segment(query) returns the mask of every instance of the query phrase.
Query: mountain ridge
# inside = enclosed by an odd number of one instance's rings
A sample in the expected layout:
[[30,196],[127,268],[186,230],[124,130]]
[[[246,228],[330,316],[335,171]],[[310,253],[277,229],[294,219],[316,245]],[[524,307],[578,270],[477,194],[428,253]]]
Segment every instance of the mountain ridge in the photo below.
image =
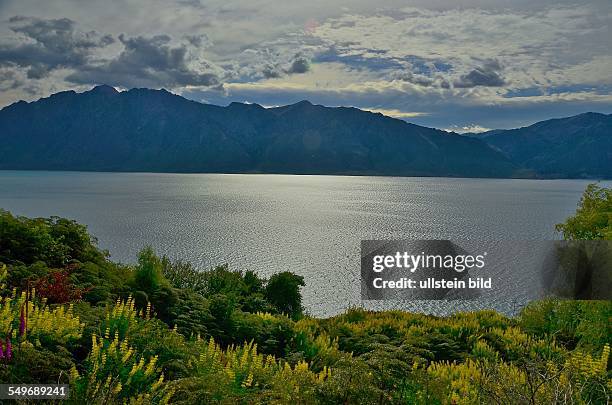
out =
[[[85,92],[65,91],[31,102],[20,101],[0,109],[0,169],[185,172],[324,174],[472,177],[565,177],[562,171],[546,170],[546,164],[533,164],[534,158],[519,159],[517,149],[506,137],[507,130],[490,131],[484,134],[467,136],[421,126],[377,113],[350,107],[329,107],[313,104],[307,100],[284,106],[265,108],[258,104],[233,102],[224,107],[193,101],[167,91],[139,88],[120,92],[110,86],[100,85]],[[571,177],[612,176],[612,172],[604,162],[595,168],[581,167],[567,171]]]
[[572,116],[541,121],[528,126],[514,129],[490,131],[480,134],[480,138],[499,151],[518,165],[538,173],[540,177],[558,178],[563,175],[573,178],[591,177],[612,178],[612,114],[608,114],[593,112],[586,112]]

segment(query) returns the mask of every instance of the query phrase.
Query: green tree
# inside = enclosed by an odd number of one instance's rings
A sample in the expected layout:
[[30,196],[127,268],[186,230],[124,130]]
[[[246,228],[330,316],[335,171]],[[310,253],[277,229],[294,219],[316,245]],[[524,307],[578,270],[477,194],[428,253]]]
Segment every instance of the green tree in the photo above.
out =
[[162,271],[163,268],[161,259],[156,255],[151,247],[146,247],[139,253],[138,260],[138,264],[135,270],[134,279],[135,287],[148,293],[152,293],[169,284],[165,278]]
[[294,319],[298,318],[302,313],[302,309],[300,287],[305,285],[303,277],[289,272],[283,272],[274,275],[270,278],[266,286],[265,292],[267,300],[281,312]]
[[575,214],[563,223],[556,225],[556,230],[562,232],[564,239],[569,240],[592,240],[599,239],[612,240],[612,189],[608,188],[600,187],[596,184],[589,184],[586,189],[579,203]]

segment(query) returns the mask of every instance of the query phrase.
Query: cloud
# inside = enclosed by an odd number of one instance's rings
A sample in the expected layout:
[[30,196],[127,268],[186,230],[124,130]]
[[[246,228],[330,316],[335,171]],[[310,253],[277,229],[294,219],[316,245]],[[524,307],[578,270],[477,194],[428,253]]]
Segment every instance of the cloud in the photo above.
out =
[[12,31],[32,39],[46,48],[55,52],[68,53],[106,46],[114,42],[114,39],[109,35],[101,35],[95,31],[83,32],[75,30],[75,22],[67,18],[55,19],[44,19],[22,16],[13,16],[9,21]]
[[[0,69],[15,72],[0,85],[10,90],[0,92],[0,103],[5,104],[23,98],[30,100],[59,90],[84,89],[93,83],[107,83],[120,87],[164,87],[195,99],[222,104],[245,100],[267,105],[281,105],[305,99],[325,105],[348,105],[389,111],[399,117],[430,126],[445,128],[453,126],[509,127],[557,115],[593,110],[612,113],[612,54],[609,42],[612,24],[612,3],[608,0],[571,1],[495,0],[412,0],[409,8],[403,0],[315,0],[299,3],[276,0],[176,0],[109,0],[105,2],[19,0],[3,3],[1,15],[34,15],[38,17],[18,17],[0,22]],[[413,117],[400,115],[416,111],[428,114]]]
[[308,72],[310,69],[310,61],[305,57],[303,55],[297,54],[292,62],[290,66],[286,71],[289,74],[300,74]]
[[13,90],[18,88],[24,84],[23,80],[19,76],[18,72],[12,69],[8,68],[0,69],[0,90],[3,91]]
[[76,23],[68,18],[54,19],[43,19],[31,17],[15,16],[8,20],[10,29],[15,35],[10,42],[0,43],[0,66],[16,66],[27,69],[27,78],[32,79],[40,79],[46,77],[51,70],[65,68],[78,68],[87,64],[95,51],[106,47],[115,41],[110,35],[103,35],[95,31],[81,31],[76,29]]
[[429,127],[447,128],[456,132],[477,131],[476,125],[483,128],[510,128],[528,125],[540,120],[573,115],[587,111],[612,112],[612,95],[589,92],[572,92],[544,95],[508,98],[498,93],[498,88],[479,87],[470,89],[433,89],[398,80],[393,82],[369,81],[346,72],[346,83],[338,86],[322,83],[318,86],[307,81],[305,77],[290,77],[281,80],[275,79],[254,83],[228,83],[225,87],[228,93],[222,94],[190,88],[181,94],[190,99],[221,105],[225,105],[234,100],[256,102],[261,105],[284,105],[307,99],[316,104],[332,106],[351,106],[384,114]]
[[282,77],[283,73],[279,66],[277,65],[266,64],[262,69],[261,72],[265,78],[278,78]]
[[390,117],[403,119],[420,117],[430,115],[427,113],[421,112],[401,111],[397,109],[373,108],[362,107],[361,110],[369,111],[375,113],[380,113]]
[[[289,75],[303,74],[309,72],[312,66],[311,55],[315,46],[306,44],[298,39],[293,39],[286,41],[281,41],[277,40],[271,43],[262,43],[258,49],[247,49],[240,54],[236,56],[236,65],[232,66],[232,74],[237,77],[242,81],[255,81],[262,79],[280,78]],[[301,51],[295,52],[296,48],[301,49]]]
[[439,74],[434,75],[430,76],[422,74],[414,73],[410,71],[405,72],[404,71],[400,72],[393,72],[391,76],[392,79],[405,81],[411,83],[415,85],[426,87],[436,87],[445,89],[449,89],[451,85],[448,79]]
[[497,87],[504,86],[506,83],[500,74],[502,68],[500,64],[497,60],[487,60],[482,66],[474,68],[467,74],[463,75],[453,83],[456,88],[469,88],[478,86]]
[[[76,22],[68,18],[48,19],[20,16],[9,18],[10,29],[15,35],[11,40],[0,43],[0,66],[7,67],[13,66],[25,69],[28,79],[37,80],[47,78],[52,71],[70,69],[63,80],[76,84],[90,84],[105,83],[122,87],[141,87],[219,86],[224,71],[206,60],[200,52],[211,44],[205,34],[185,35],[177,41],[168,35],[140,36],[131,37],[123,34],[118,35],[117,39],[109,34],[101,34],[95,31],[83,31],[78,29]],[[112,44],[117,45],[117,40],[122,49],[113,55],[103,51]]]
[[578,81],[588,81],[588,75],[578,78],[577,67],[584,71],[586,61],[597,60],[599,72],[612,71],[612,65],[601,57],[610,54],[610,47],[606,40],[610,33],[610,12],[599,8],[594,4],[584,4],[576,7],[545,7],[535,11],[516,9],[490,10],[474,8],[451,8],[440,10],[421,8],[406,8],[400,11],[381,12],[369,15],[351,14],[328,20],[316,28],[312,35],[328,45],[335,54],[334,59],[362,68],[378,69],[383,77],[399,79],[425,87],[449,89],[453,87],[469,90],[475,87],[495,87],[501,90],[556,85],[564,81],[569,73]]
[[453,132],[462,134],[467,133],[483,133],[491,130],[491,128],[487,128],[477,124],[468,124],[470,125],[460,126],[454,125],[448,128],[444,129],[445,131],[449,132]]
[[194,42],[192,38],[188,38],[184,41],[173,45],[171,36],[165,35],[128,37],[122,34],[118,38],[124,48],[119,55],[99,65],[89,65],[67,76],[66,81],[80,84],[89,83],[101,83],[128,88],[133,87],[178,87],[191,85],[196,86],[218,86],[220,82],[219,72],[208,62],[191,54]]

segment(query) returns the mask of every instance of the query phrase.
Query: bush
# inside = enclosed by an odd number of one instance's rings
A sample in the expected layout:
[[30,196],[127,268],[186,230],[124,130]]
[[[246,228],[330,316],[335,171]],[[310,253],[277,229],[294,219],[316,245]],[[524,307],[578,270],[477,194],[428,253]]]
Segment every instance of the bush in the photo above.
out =
[[519,323],[522,329],[534,336],[553,339],[558,343],[570,350],[578,348],[594,351],[600,350],[605,344],[609,343],[612,335],[612,325],[610,321],[612,317],[612,301],[576,301],[548,299],[534,302],[524,308],[519,317]]
[[20,346],[18,351],[10,362],[6,359],[0,360],[0,380],[3,383],[35,384],[47,384],[68,383],[68,378],[70,370],[74,365],[71,354],[66,348],[60,345],[56,346],[51,349],[32,345],[27,343]]
[[47,298],[48,302],[53,304],[62,303],[66,303],[72,301],[80,301],[87,290],[75,287],[70,280],[70,275],[67,270],[57,270],[51,272],[45,276],[38,279],[33,285],[40,297]]
[[294,335],[293,322],[285,316],[273,315],[266,313],[258,313],[254,314],[240,311],[235,311],[232,315],[232,319],[234,330],[231,341],[236,342],[255,342],[260,352],[267,354],[272,354],[278,357],[284,357],[286,349]]

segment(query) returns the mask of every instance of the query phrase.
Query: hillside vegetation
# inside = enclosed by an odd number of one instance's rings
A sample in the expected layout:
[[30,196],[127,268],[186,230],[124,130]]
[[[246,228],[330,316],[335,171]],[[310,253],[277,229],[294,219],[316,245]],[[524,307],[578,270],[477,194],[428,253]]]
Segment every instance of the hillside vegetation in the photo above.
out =
[[546,300],[532,303],[513,319],[492,311],[458,313],[444,318],[400,311],[372,312],[356,307],[329,319],[315,319],[303,313],[300,292],[305,280],[287,271],[264,280],[252,272],[235,271],[223,266],[199,273],[187,263],[160,258],[149,248],[142,250],[135,266],[111,262],[82,225],[63,218],[30,219],[0,212],[0,381],[15,383],[68,383],[73,389],[69,404],[161,403],[196,404],[208,403],[357,404],[605,404],[611,402],[612,380],[610,353],[612,301]]

